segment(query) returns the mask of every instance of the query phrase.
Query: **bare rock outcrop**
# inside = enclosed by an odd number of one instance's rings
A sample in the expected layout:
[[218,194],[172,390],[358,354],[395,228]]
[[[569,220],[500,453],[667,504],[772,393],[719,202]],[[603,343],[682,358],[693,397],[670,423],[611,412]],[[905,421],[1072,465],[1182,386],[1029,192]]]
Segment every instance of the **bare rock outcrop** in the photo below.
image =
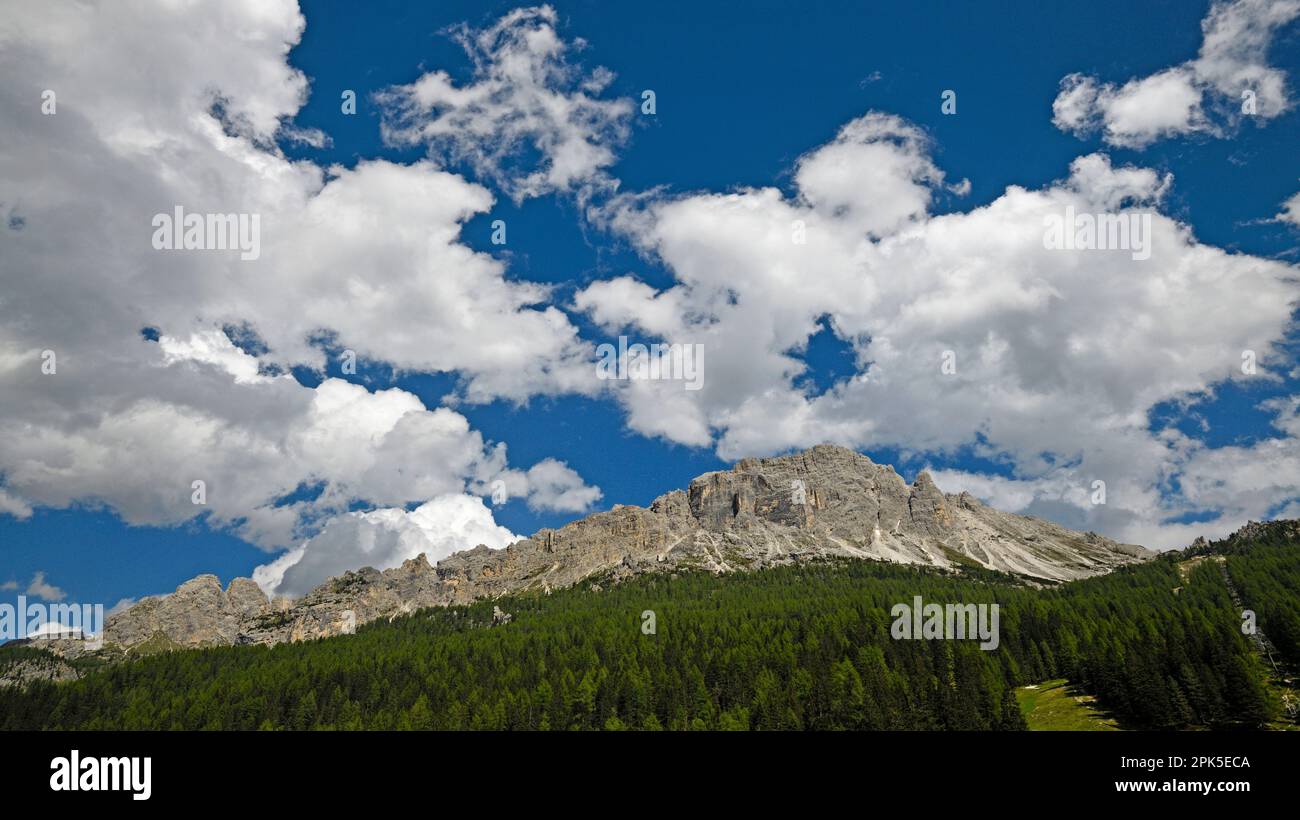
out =
[[547,593],[599,574],[617,578],[675,569],[748,570],[821,557],[872,559],[942,568],[971,564],[1046,581],[1070,581],[1151,557],[1145,548],[1122,544],[1094,533],[1079,533],[1037,518],[995,511],[968,494],[945,495],[923,471],[910,486],[892,468],[846,448],[822,445],[791,456],[741,460],[731,469],[698,476],[687,488],[662,495],[647,508],[621,505],[554,529],[544,529],[501,550],[479,545],[430,565],[423,555],[383,571],[368,567],[333,578],[295,602],[269,601],[251,580],[236,578],[224,592],[215,576],[204,575],[185,583],[172,595],[147,599],[107,621],[105,643],[128,647],[160,635],[176,646],[293,641],[347,633],[360,624],[430,606],[467,603],[522,592]]
[[236,644],[245,624],[269,611],[272,604],[258,585],[249,579],[235,579],[224,592],[216,575],[204,574],[185,582],[171,594],[145,598],[126,610],[107,619],[104,636],[105,642],[124,647],[132,647],[151,642],[162,648]]

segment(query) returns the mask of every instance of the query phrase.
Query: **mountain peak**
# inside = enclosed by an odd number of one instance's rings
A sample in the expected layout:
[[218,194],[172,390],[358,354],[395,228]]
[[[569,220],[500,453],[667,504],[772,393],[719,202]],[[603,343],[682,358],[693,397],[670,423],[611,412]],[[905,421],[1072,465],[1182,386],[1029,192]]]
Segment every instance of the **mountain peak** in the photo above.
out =
[[[455,604],[526,591],[545,593],[599,574],[617,579],[645,572],[698,569],[725,573],[829,557],[868,559],[947,569],[966,563],[1046,581],[1067,581],[1102,573],[1150,556],[1146,550],[1091,534],[1078,533],[1039,519],[1000,512],[984,505],[966,493],[946,496],[923,470],[909,486],[895,470],[850,449],[825,443],[801,452],[776,457],[740,459],[731,469],[701,474],[686,487],[660,495],[648,508],[622,504],[554,529],[546,528],[501,550],[480,545],[430,564],[423,554],[384,571],[368,567],[333,578],[292,604],[252,594],[247,579],[237,579],[224,594],[215,576],[201,576],[181,586],[174,595],[148,600],[108,620],[106,641],[129,645],[161,632],[176,644],[250,642],[269,643],[335,634],[374,619],[429,606]],[[203,618],[186,611],[192,607],[203,609]]]

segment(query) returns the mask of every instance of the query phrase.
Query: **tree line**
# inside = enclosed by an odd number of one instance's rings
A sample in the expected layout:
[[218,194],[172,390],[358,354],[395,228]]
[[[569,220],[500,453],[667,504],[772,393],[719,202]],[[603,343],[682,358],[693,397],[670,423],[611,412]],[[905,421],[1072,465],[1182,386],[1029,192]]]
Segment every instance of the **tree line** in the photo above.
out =
[[[212,648],[165,653],[93,669],[77,681],[0,690],[0,729],[225,729],[798,730],[1013,730],[1026,728],[1014,696],[1014,687],[1063,676],[1084,688],[1125,725],[1144,728],[1259,727],[1276,714],[1260,659],[1240,630],[1241,619],[1214,564],[1204,561],[1183,578],[1174,555],[1093,578],[1044,589],[980,568],[953,573],[867,561],[826,561],[716,576],[705,572],[643,575],[628,581],[431,610],[362,627],[357,634],[295,644]],[[1230,558],[1232,571],[1282,651],[1295,652],[1300,546],[1288,543],[1241,551]],[[996,651],[981,651],[976,640],[894,640],[890,608],[918,596],[931,603],[999,604],[1001,637]],[[514,615],[508,624],[493,625],[493,605]],[[641,614],[654,612],[651,635]]]

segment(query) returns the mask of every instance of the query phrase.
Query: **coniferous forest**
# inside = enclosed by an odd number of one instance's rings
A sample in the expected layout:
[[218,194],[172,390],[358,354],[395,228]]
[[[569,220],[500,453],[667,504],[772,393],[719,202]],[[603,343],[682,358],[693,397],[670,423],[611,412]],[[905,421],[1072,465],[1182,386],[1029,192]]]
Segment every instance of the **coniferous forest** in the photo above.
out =
[[[364,626],[354,635],[302,643],[176,651],[88,670],[80,680],[0,690],[0,729],[634,729],[638,730],[851,729],[1012,730],[1025,728],[1013,687],[1066,677],[1128,728],[1259,728],[1277,717],[1280,706],[1267,683],[1270,661],[1245,634],[1223,567],[1275,643],[1279,662],[1293,667],[1300,659],[1300,544],[1266,539],[1243,545],[1167,554],[1145,564],[1053,588],[1030,587],[1011,577],[977,569],[951,574],[867,561],[832,561],[717,576],[702,572],[641,576],[626,582],[433,610]],[[891,607],[920,595],[928,602],[998,603],[1001,641],[994,651],[981,651],[978,640],[896,640],[890,636]],[[8,647],[0,652],[10,663],[40,650]],[[513,615],[509,623],[493,625],[493,605]],[[654,634],[642,630],[645,611],[654,612]]]

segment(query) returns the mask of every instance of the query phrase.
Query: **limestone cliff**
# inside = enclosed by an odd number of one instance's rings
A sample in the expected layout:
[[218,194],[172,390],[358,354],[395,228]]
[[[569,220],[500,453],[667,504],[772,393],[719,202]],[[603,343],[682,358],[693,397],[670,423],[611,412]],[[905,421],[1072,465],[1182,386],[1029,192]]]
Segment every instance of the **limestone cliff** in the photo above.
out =
[[174,594],[147,599],[108,620],[104,644],[124,649],[161,636],[175,646],[293,641],[342,633],[368,621],[430,606],[462,603],[514,593],[567,587],[597,573],[618,578],[646,572],[693,568],[724,572],[834,556],[949,568],[965,563],[1048,581],[1069,581],[1149,558],[1150,552],[1091,533],[1075,532],[1043,520],[995,511],[967,494],[945,495],[924,472],[910,486],[892,469],[846,448],[822,445],[796,455],[739,461],[732,469],[698,476],[687,489],[665,493],[648,507],[618,506],[496,550],[481,546],[452,555],[431,566],[422,555],[386,571],[365,568],[333,578],[295,602],[269,601],[251,581],[237,578],[224,592],[215,576],[201,576],[182,585]]

